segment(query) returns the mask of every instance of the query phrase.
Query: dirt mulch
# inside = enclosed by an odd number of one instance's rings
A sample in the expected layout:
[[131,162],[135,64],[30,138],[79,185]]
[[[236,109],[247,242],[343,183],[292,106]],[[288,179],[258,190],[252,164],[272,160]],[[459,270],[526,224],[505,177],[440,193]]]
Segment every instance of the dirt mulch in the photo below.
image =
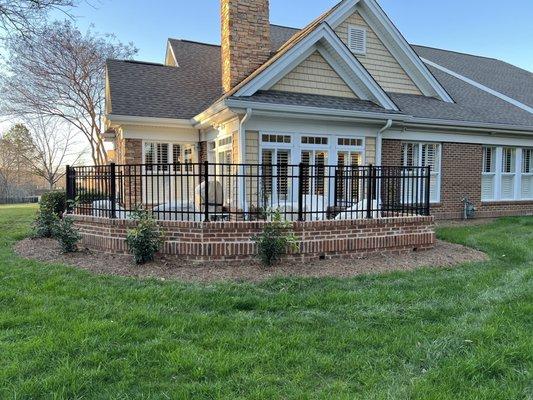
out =
[[133,263],[130,256],[116,255],[85,250],[72,254],[62,254],[56,241],[48,239],[26,239],[16,244],[15,250],[20,257],[46,262],[60,263],[73,266],[99,274],[145,278],[174,279],[191,282],[240,281],[249,281],[256,282],[275,277],[349,277],[364,274],[373,274],[400,270],[405,271],[427,266],[440,267],[451,267],[467,262],[485,261],[487,257],[484,253],[459,245],[439,241],[434,249],[428,251],[407,253],[399,255],[385,254],[377,254],[365,258],[325,260],[304,263],[286,262],[272,268],[264,268],[257,262],[229,263],[200,263],[183,260],[176,257],[165,257],[147,265],[138,266]]

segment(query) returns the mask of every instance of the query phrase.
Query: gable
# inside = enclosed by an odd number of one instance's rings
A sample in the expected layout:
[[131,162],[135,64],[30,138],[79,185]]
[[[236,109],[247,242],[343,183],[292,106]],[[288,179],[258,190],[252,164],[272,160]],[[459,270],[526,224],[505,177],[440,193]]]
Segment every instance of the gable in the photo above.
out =
[[339,25],[334,31],[344,43],[348,46],[348,30],[351,25],[357,25],[365,28],[367,33],[366,50],[366,55],[355,55],[356,57],[383,89],[388,92],[392,92],[421,95],[422,93],[405,71],[372,29],[358,12],[354,12]]
[[274,85],[270,90],[299,93],[332,96],[348,98],[358,98],[348,85],[330,65],[317,50],[306,59]]

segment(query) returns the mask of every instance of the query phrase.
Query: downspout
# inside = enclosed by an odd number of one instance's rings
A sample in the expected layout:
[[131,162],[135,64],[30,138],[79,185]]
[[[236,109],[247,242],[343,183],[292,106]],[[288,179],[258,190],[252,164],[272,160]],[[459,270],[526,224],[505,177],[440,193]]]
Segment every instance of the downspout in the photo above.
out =
[[[384,132],[391,128],[393,121],[392,119],[388,119],[385,125],[378,131],[376,139],[376,158],[375,162],[376,166],[381,167],[382,165],[382,136]],[[377,192],[376,201],[378,211],[381,207],[381,178],[377,183],[377,189],[376,187]]]
[[252,108],[247,108],[246,113],[239,123],[239,130],[238,134],[239,140],[239,160],[240,164],[239,171],[240,178],[239,179],[239,201],[240,207],[246,214],[247,210],[247,207],[245,189],[245,180],[244,176],[245,170],[244,165],[246,161],[245,156],[245,149],[246,143],[244,126],[249,119],[251,118],[252,114]]
[[382,136],[384,132],[391,128],[393,121],[392,119],[388,119],[385,125],[378,131],[376,141],[376,162],[375,162],[377,166],[381,166],[382,162]]

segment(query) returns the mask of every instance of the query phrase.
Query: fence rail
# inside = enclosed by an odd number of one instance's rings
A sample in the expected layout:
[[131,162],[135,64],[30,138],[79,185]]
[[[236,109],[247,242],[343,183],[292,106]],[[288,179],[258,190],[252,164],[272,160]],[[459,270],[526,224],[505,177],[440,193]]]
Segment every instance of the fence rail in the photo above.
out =
[[129,218],[132,212],[141,207],[152,211],[155,218],[162,220],[201,221],[268,220],[274,212],[280,213],[283,219],[294,221],[309,221],[331,219],[358,219],[397,216],[430,215],[430,194],[432,179],[430,167],[370,166],[289,164],[224,164],[203,162],[197,163],[87,166],[67,167],[66,182],[67,197],[77,204],[69,212],[111,218]]

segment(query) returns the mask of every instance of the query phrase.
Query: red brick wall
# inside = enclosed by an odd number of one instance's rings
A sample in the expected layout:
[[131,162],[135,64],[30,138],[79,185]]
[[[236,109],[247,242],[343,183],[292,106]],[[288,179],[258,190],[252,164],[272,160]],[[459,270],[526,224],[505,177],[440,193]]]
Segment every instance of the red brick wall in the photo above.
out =
[[[434,222],[433,217],[407,217],[403,218],[388,218],[372,220],[293,222],[293,231],[299,239],[299,251],[286,257],[292,259],[304,260],[324,257],[359,257],[363,255],[378,252],[396,252],[429,249],[435,244]],[[256,256],[256,247],[252,238],[263,230],[266,222],[222,222],[208,223],[165,221],[159,223],[165,234],[165,241],[162,253],[176,255],[195,260],[249,260]],[[135,224],[131,221],[117,220],[75,215],[75,224],[82,236],[82,242],[85,246],[99,250],[118,253],[127,253],[125,238],[127,230]]]
[[[455,219],[462,218],[463,212],[462,198],[466,196],[474,203],[477,209],[477,218],[494,217],[512,215],[533,215],[533,202],[513,202],[481,203],[481,194],[482,152],[482,145],[478,144],[450,143],[445,141],[442,145],[441,176],[441,202],[432,206],[432,213],[438,219]],[[401,140],[383,140],[383,165],[401,165]]]

